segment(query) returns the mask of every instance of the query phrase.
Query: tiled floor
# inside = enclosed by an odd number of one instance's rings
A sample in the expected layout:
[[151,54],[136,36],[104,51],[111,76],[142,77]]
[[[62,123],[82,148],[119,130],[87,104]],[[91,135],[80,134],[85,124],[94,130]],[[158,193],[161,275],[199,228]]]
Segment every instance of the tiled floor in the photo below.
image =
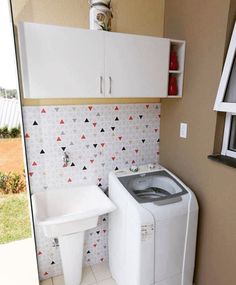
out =
[[[83,276],[82,281],[80,285],[116,285],[116,282],[111,278],[111,274],[107,263],[102,263],[89,267],[85,267],[83,270]],[[59,276],[45,280],[40,283],[42,285],[64,285],[64,281],[63,276]]]

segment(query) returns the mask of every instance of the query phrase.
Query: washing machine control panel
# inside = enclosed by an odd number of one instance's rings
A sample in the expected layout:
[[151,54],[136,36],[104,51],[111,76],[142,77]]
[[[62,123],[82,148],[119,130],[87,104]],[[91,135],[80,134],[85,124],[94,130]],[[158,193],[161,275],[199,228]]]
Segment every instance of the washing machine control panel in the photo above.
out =
[[149,163],[151,164],[141,165],[140,166],[132,165],[130,168],[118,170],[114,172],[118,177],[129,175],[135,175],[140,174],[140,175],[151,172],[162,170],[164,169],[161,165],[154,163]]
[[139,169],[138,166],[134,165],[132,165],[129,170],[132,172],[136,173],[136,171],[137,173]]

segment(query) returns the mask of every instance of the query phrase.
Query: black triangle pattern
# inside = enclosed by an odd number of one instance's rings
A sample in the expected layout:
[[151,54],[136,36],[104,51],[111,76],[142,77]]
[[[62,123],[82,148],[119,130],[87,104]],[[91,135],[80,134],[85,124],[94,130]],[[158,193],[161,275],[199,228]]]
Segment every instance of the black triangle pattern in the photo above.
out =
[[[78,162],[70,161],[69,165],[75,169],[66,168],[61,168],[66,174],[66,181],[74,183],[79,183],[85,180],[90,180],[90,168],[100,167],[101,173],[96,172],[95,178],[100,177],[97,181],[97,185],[102,188],[107,186],[107,179],[101,180],[108,166],[115,171],[122,167],[128,167],[133,163],[131,158],[126,157],[126,152],[134,152],[137,157],[132,160],[136,163],[146,162],[143,157],[139,157],[139,152],[143,156],[144,150],[148,147],[149,142],[153,144],[161,142],[155,134],[158,133],[158,125],[153,125],[153,121],[146,122],[146,111],[131,109],[131,113],[127,113],[126,108],[122,109],[126,111],[123,115],[120,110],[110,115],[108,122],[104,120],[103,109],[99,114],[100,109],[94,106],[92,112],[88,115],[81,115],[76,119],[73,114],[70,118],[71,126],[65,126],[57,130],[58,132],[56,136],[60,136],[61,140],[57,145],[60,150],[77,151],[77,147],[81,148],[80,152],[77,157],[78,161],[82,161],[82,165]],[[130,136],[127,129],[122,133],[127,120],[131,115],[135,124],[130,126],[133,132],[141,132],[138,140]],[[98,239],[103,236],[103,230],[107,228],[101,224],[100,227],[93,231],[93,236],[99,244]],[[93,257],[87,256],[92,263],[95,248],[89,244],[85,252]],[[32,122],[35,127],[44,123],[37,117],[30,120],[32,131]],[[77,170],[76,166],[82,170],[83,176],[76,180],[74,174]],[[92,123],[87,125],[88,128],[92,128],[92,132],[85,127],[85,133],[83,132],[79,129],[81,123]],[[64,113],[63,106],[58,114],[54,111],[58,119],[66,119],[66,117],[61,116],[60,112]],[[48,265],[58,264],[57,259],[49,259]],[[41,159],[43,159],[45,153],[45,149],[41,148],[37,152],[42,154]],[[156,130],[150,140],[146,134],[153,131]],[[81,137],[83,133],[87,139],[80,141]],[[111,142],[118,144],[112,149]],[[73,141],[68,140],[71,132],[72,136]],[[117,164],[117,160],[122,162],[124,166]],[[102,218],[103,224],[106,224],[106,218]],[[30,137],[29,142],[33,137],[29,129]],[[71,171],[71,176],[67,177],[68,171]],[[110,157],[103,157],[108,154]],[[78,122],[78,126],[73,123]],[[150,113],[151,106],[148,111]],[[102,134],[106,132],[106,136]],[[47,154],[49,149],[46,149]],[[141,125],[141,119],[143,123]],[[136,144],[134,147],[132,144]],[[71,145],[76,147],[70,147]],[[84,149],[85,155],[83,153]],[[141,150],[136,152],[136,150]]]

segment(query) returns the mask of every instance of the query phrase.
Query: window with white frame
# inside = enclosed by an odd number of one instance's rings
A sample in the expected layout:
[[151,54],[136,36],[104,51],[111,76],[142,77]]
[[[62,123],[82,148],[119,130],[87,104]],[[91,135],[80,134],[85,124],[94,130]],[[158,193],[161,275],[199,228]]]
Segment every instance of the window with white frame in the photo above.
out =
[[235,24],[233,32],[228,50],[223,70],[218,90],[214,107],[214,110],[218,111],[227,112],[235,112],[236,114],[236,24]]
[[236,158],[236,113],[227,113],[225,122],[224,135],[223,141],[222,150],[221,154],[235,158]]
[[215,103],[214,110],[222,112],[226,112],[226,116],[221,154],[230,157],[236,158],[236,22],[235,24],[231,39],[224,66],[219,86]]

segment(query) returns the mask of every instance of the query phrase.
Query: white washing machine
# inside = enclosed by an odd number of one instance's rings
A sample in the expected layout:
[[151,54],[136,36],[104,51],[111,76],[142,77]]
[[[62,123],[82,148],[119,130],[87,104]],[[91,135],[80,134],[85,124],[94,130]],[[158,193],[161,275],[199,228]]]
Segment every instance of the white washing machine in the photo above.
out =
[[198,216],[198,204],[194,194],[185,184],[168,170],[159,165],[148,165],[140,167],[138,171],[134,173],[129,170],[123,170],[109,173],[109,197],[117,205],[117,210],[109,214],[109,261],[111,273],[118,285],[192,285],[195,259],[195,252]]

